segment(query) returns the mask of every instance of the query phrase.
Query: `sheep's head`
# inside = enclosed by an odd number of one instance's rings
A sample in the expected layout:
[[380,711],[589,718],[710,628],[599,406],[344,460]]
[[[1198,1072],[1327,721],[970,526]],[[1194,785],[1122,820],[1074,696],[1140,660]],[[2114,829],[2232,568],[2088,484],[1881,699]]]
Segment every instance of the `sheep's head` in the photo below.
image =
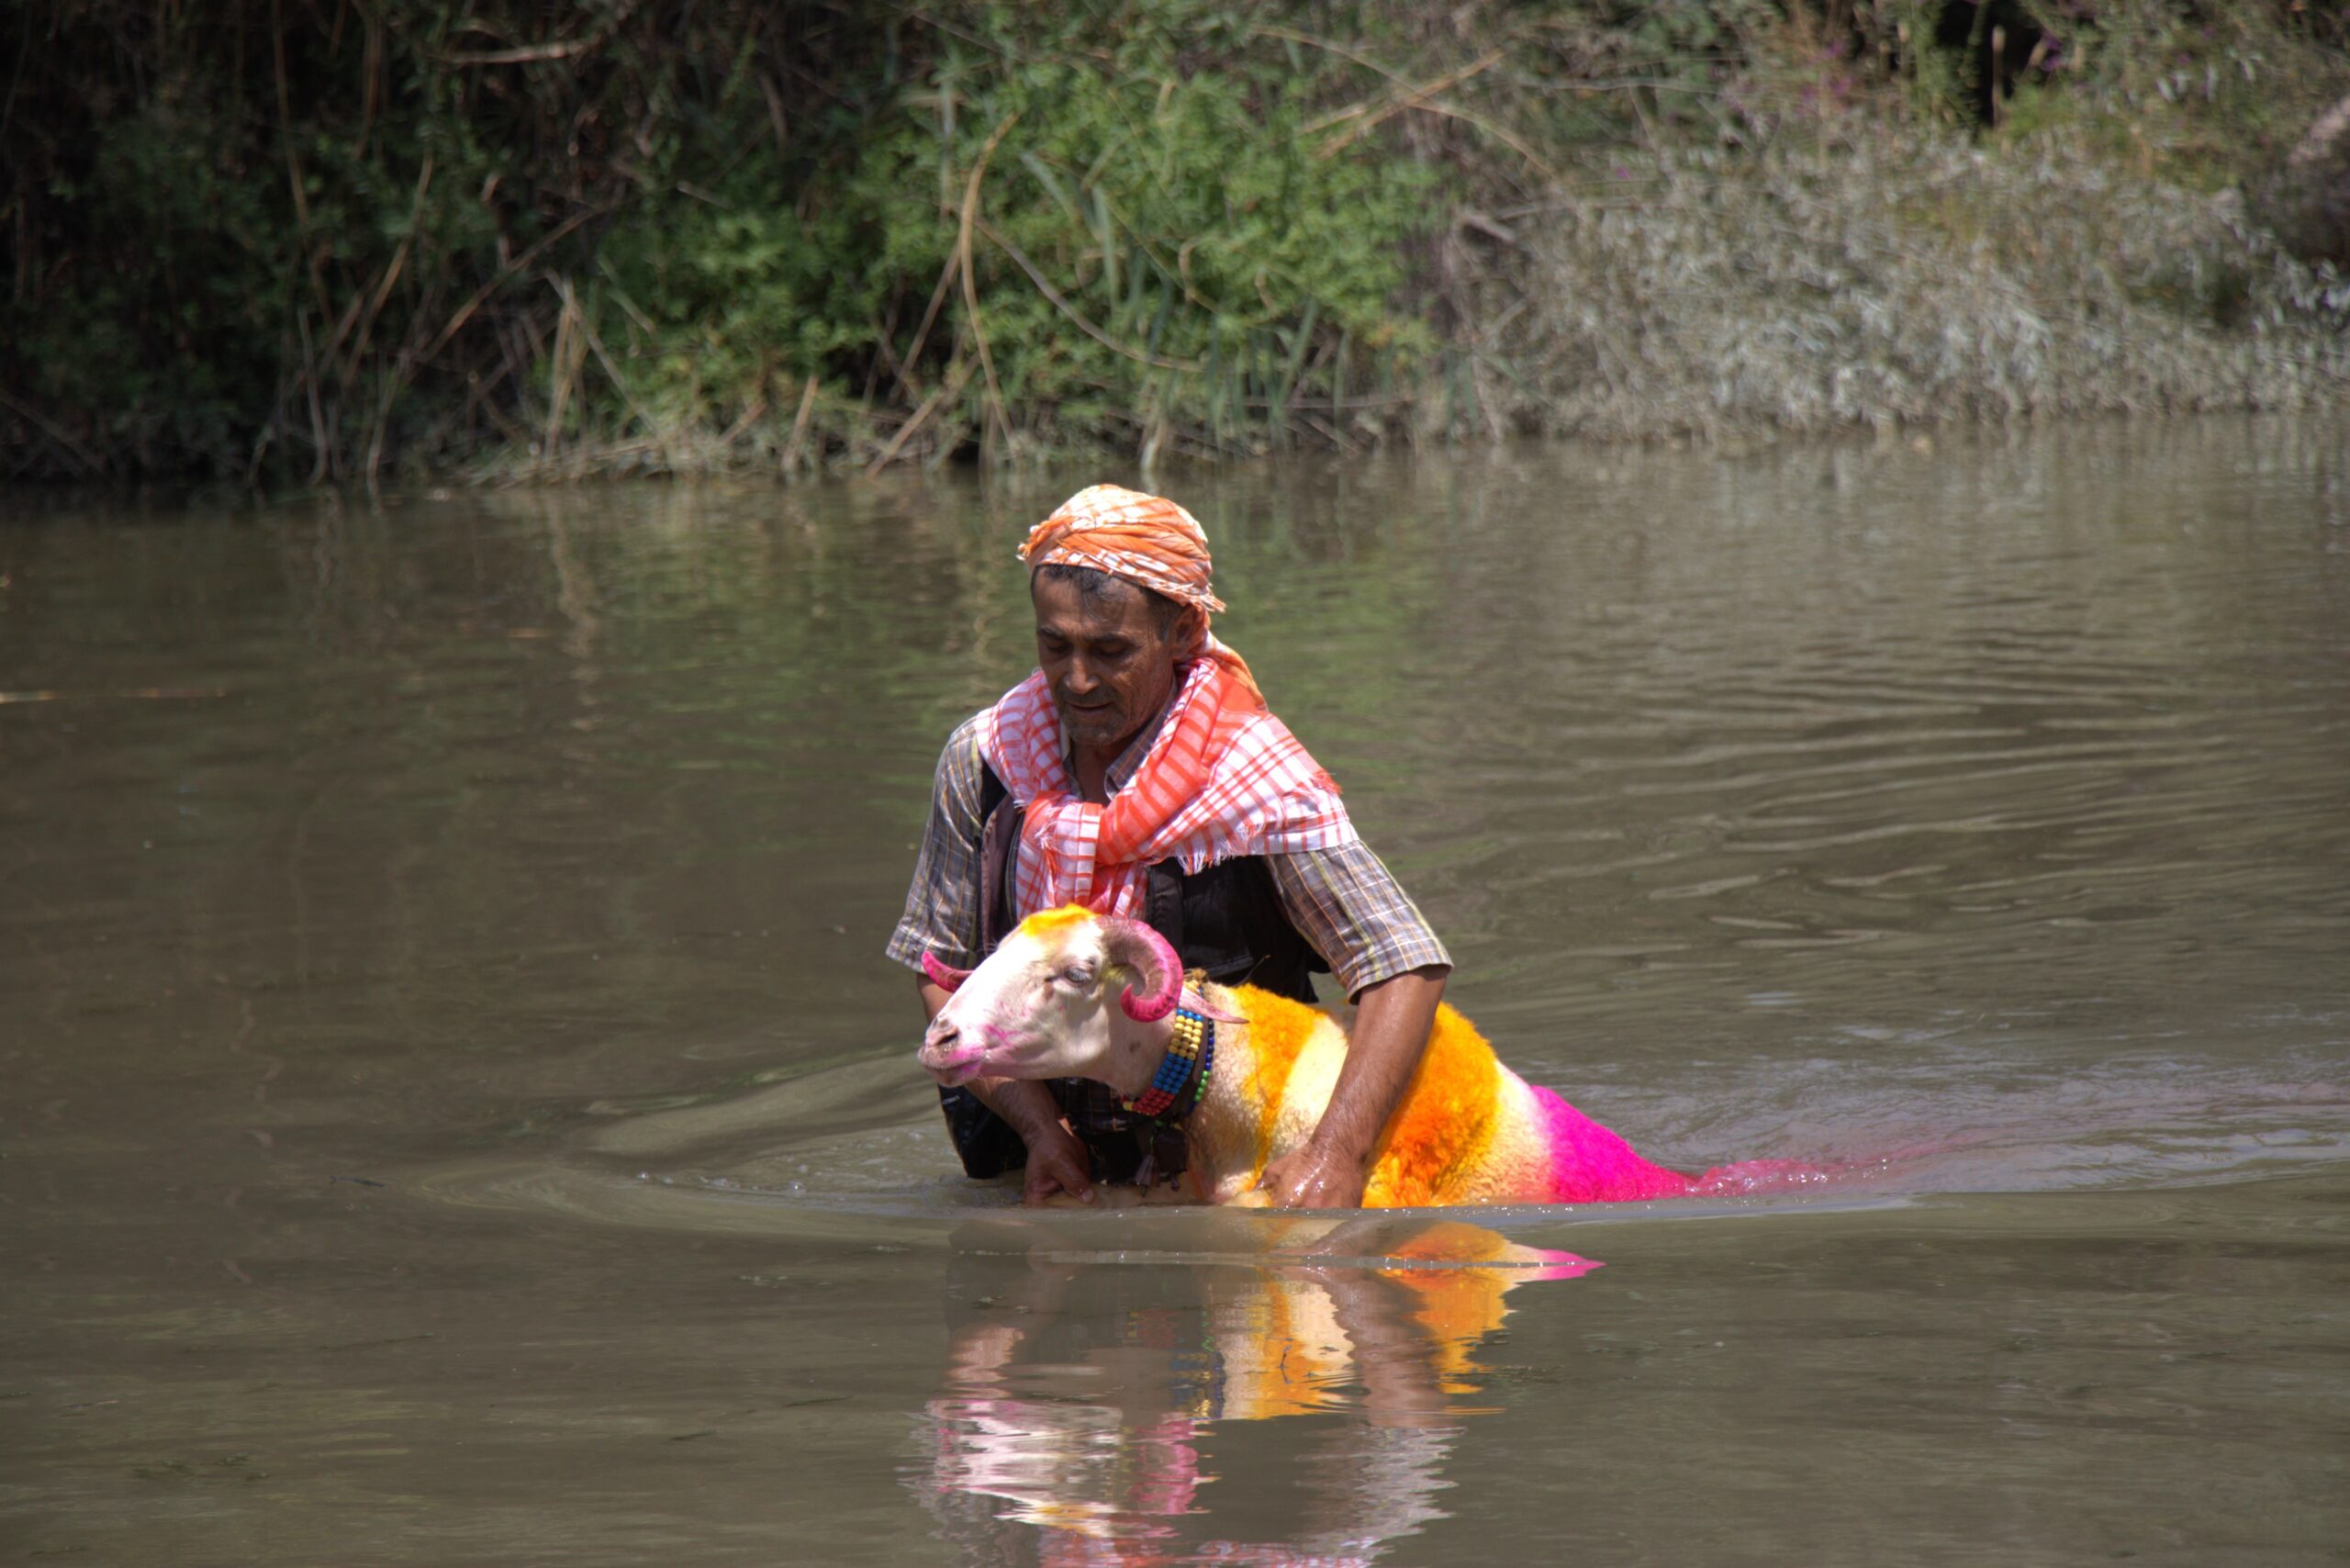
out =
[[940,1082],[953,1085],[980,1075],[1022,1079],[1090,1077],[1123,1089],[1138,1070],[1146,1081],[1151,1067],[1133,1025],[1154,1025],[1171,1014],[1183,995],[1181,962],[1166,940],[1143,922],[1071,907],[1032,914],[972,971],[958,971],[925,956],[925,973],[952,995],[928,1029],[918,1059]]

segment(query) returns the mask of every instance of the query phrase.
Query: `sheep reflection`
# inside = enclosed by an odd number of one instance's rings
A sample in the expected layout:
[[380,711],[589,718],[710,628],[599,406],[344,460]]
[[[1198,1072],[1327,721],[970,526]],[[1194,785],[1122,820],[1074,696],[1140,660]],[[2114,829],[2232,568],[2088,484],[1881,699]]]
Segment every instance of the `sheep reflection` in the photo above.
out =
[[[1521,1283],[1573,1278],[1600,1265],[1570,1254],[1517,1245],[1485,1227],[1452,1220],[1299,1215],[1208,1218],[1198,1236],[1157,1236],[1165,1251],[1084,1250],[1087,1228],[1013,1217],[958,1231],[948,1291],[951,1339],[943,1393],[926,1407],[931,1462],[923,1482],[946,1533],[973,1563],[1369,1562],[1387,1542],[1439,1516],[1440,1466],[1481,1383],[1476,1350],[1508,1314],[1503,1297]],[[1233,1424],[1323,1414],[1270,1446]]]

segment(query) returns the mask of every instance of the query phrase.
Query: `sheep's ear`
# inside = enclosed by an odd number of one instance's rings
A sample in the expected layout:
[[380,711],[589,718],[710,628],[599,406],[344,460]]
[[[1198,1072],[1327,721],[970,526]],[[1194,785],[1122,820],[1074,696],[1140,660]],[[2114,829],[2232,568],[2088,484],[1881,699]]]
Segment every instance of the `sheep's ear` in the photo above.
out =
[[1219,1023],[1230,1025],[1245,1025],[1248,1021],[1246,1014],[1216,1006],[1200,991],[1188,985],[1182,990],[1181,1005],[1186,1010]]
[[968,979],[973,970],[947,965],[933,952],[925,950],[921,956],[921,964],[923,973],[930,982],[951,993]]
[[1101,965],[1096,989],[1101,997],[1115,1002],[1124,993],[1129,994],[1147,990],[1154,982],[1150,970],[1136,963],[1105,957]]

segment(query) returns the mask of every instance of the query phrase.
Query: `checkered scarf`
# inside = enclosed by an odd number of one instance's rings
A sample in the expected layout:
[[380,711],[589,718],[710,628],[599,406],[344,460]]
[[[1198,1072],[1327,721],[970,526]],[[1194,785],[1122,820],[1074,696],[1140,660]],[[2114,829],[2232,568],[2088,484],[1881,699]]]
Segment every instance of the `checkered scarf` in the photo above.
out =
[[1105,913],[1140,915],[1146,867],[1172,857],[1188,874],[1226,858],[1334,848],[1354,842],[1357,836],[1332,779],[1256,695],[1253,686],[1212,655],[1221,647],[1209,638],[1209,654],[1188,666],[1162,725],[1135,774],[1105,806],[1081,801],[1064,757],[1061,728],[1046,678],[1038,670],[1004,696],[987,715],[979,737],[983,756],[1024,810],[1017,895],[1020,915],[1075,902]]

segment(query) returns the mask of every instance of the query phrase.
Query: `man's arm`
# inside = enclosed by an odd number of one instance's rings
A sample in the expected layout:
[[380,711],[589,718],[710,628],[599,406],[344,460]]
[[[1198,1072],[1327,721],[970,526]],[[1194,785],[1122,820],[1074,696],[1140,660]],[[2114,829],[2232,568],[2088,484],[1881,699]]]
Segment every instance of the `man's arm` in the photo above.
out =
[[[917,969],[925,951],[967,966],[979,962],[981,819],[979,811],[981,767],[976,737],[980,716],[974,716],[949,735],[935,770],[932,807],[901,917],[890,938],[886,956]],[[1062,1191],[1091,1202],[1090,1164],[1043,1084],[982,1079],[966,1086],[1019,1135],[1028,1150],[1025,1198],[1033,1203]],[[926,1019],[934,1018],[946,1002],[947,993],[918,974],[914,976]]]
[[1377,1140],[1416,1070],[1427,1042],[1449,969],[1444,966],[1431,966],[1396,975],[1366,988],[1360,995],[1355,1024],[1349,1033],[1347,1055],[1321,1121],[1304,1147],[1268,1163],[1259,1184],[1277,1206],[1310,1208],[1359,1206]]
[[901,914],[885,947],[885,957],[920,973],[922,957],[928,952],[946,961],[967,969],[979,963],[980,857],[983,828],[979,808],[984,767],[979,755],[977,734],[980,716],[973,716],[949,734],[935,768],[931,805]]
[[[1024,1204],[1038,1204],[1056,1193],[1066,1193],[1088,1204],[1094,1202],[1089,1156],[1063,1120],[1048,1089],[1043,1082],[984,1077],[971,1080],[964,1085],[1016,1131],[1028,1149],[1023,1196]],[[948,1000],[948,992],[919,976],[916,982],[926,1019],[934,1019]]]
[[1359,840],[1329,850],[1270,857],[1269,861],[1283,911],[1359,1004],[1346,1058],[1321,1122],[1304,1148],[1268,1165],[1259,1187],[1283,1206],[1352,1206],[1359,1204],[1377,1140],[1417,1070],[1451,966],[1449,955],[1381,859]]

